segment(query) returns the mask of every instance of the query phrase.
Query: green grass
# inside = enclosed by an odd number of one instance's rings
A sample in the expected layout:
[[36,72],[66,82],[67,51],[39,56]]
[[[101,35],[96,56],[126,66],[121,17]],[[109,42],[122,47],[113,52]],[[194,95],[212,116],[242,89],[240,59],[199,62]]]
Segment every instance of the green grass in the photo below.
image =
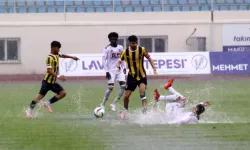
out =
[[[250,148],[250,120],[249,116],[250,110],[250,80],[242,81],[217,81],[197,82],[177,81],[173,84],[175,88],[189,99],[187,109],[191,109],[191,106],[203,100],[210,100],[212,104],[201,117],[202,124],[192,125],[183,125],[179,126],[154,124],[155,125],[133,123],[124,121],[119,121],[116,113],[110,112],[108,108],[104,119],[95,119],[92,115],[94,108],[99,105],[101,101],[106,88],[105,81],[66,83],[62,84],[68,93],[67,97],[52,106],[54,111],[54,114],[48,114],[43,108],[37,107],[35,112],[39,114],[37,118],[27,120],[24,116],[24,110],[30,103],[40,88],[40,83],[5,83],[0,85],[1,96],[0,115],[0,150],[15,149],[19,149],[32,150],[36,149],[55,150],[84,149],[97,150],[101,149],[110,150],[116,149],[126,150],[130,149],[132,150],[141,149],[145,150],[168,149],[188,149],[192,150],[197,149],[241,149],[241,150]],[[158,88],[162,94],[168,93],[159,86],[164,84],[160,81],[152,81],[151,79],[147,92],[147,96],[151,102],[153,102],[152,93],[154,88]],[[138,91],[135,91],[131,99],[130,106],[131,111],[140,107],[140,102]],[[111,95],[108,105],[116,95],[117,89],[115,89]],[[44,100],[49,99],[54,93],[49,93]],[[164,103],[160,102],[162,108],[164,108]]]

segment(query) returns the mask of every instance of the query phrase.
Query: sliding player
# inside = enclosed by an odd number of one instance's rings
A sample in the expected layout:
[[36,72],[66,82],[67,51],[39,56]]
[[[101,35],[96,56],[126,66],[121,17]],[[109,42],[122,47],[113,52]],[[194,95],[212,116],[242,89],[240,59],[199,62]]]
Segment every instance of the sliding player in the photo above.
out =
[[161,96],[156,88],[154,92],[154,97],[156,102],[161,101],[168,101],[172,103],[166,103],[166,114],[168,119],[172,121],[171,122],[179,124],[186,124],[199,123],[200,116],[205,110],[205,106],[209,105],[209,103],[208,101],[198,104],[194,107],[192,112],[185,112],[183,111],[183,107],[184,107],[186,102],[186,98],[183,96],[172,87],[172,82],[173,84],[174,79],[170,79],[164,86],[164,88],[168,90],[172,95],[166,95],[168,96],[162,95]]
[[77,61],[78,59],[77,57],[65,55],[66,54],[59,54],[59,53],[61,46],[60,42],[56,41],[53,41],[51,44],[51,54],[49,55],[48,56],[46,60],[47,68],[47,72],[43,79],[41,88],[39,93],[32,101],[30,105],[25,111],[27,119],[28,118],[32,118],[32,111],[38,102],[46,95],[48,91],[51,91],[57,94],[57,95],[53,97],[48,101],[43,104],[44,107],[48,109],[46,110],[51,113],[53,112],[50,106],[52,104],[65,97],[66,96],[66,92],[61,85],[56,82],[57,79],[64,81],[66,80],[64,76],[62,76],[58,75],[59,71],[59,57],[64,58],[70,58]]
[[123,62],[121,65],[122,69],[123,67],[123,72],[120,72],[118,68],[116,67],[116,63],[120,56],[123,50],[123,46],[118,44],[117,45],[118,37],[118,33],[114,32],[111,32],[108,36],[110,43],[103,51],[103,65],[106,73],[106,77],[108,81],[108,87],[104,95],[103,101],[100,106],[104,108],[107,101],[113,89],[115,81],[118,81],[120,85],[120,89],[117,94],[116,98],[114,99],[112,104],[110,106],[112,111],[116,111],[116,102],[120,99],[123,94],[125,90],[126,85],[126,81],[125,77],[126,71],[125,65]]

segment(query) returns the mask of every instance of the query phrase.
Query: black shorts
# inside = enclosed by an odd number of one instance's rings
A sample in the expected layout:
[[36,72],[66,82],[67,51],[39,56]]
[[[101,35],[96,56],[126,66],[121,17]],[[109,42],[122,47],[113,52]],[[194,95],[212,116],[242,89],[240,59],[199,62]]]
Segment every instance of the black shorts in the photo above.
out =
[[141,83],[145,83],[143,84],[147,85],[147,77],[141,78],[140,80],[136,80],[132,75],[128,75],[127,77],[126,90],[134,91],[138,85],[139,86]]
[[62,86],[60,84],[56,83],[52,84],[47,82],[48,81],[43,80],[42,83],[42,84],[39,94],[44,95],[45,96],[49,90],[50,91],[51,91],[57,94],[58,94],[62,91],[64,90]]

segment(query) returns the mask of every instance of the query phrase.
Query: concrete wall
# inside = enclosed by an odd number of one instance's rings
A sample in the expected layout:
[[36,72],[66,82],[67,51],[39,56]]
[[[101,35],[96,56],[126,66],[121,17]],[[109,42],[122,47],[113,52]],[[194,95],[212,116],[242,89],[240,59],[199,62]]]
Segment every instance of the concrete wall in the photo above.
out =
[[49,45],[52,40],[59,40],[62,44],[62,53],[100,53],[103,47],[108,44],[107,35],[109,32],[114,31],[118,32],[122,36],[127,36],[133,34],[140,36],[149,36],[153,35],[162,36],[168,36],[168,52],[187,51],[194,51],[186,44],[186,40],[196,27],[197,31],[194,35],[195,36],[207,37],[207,50],[212,51],[221,51],[222,45],[222,25],[225,23],[250,23],[250,12],[214,12],[214,23],[211,24],[211,12],[166,12],[132,13],[91,13],[44,14],[7,14],[0,15],[0,38],[9,37],[16,37],[21,38],[21,64],[0,64],[1,74],[14,74],[41,73],[45,73],[45,59],[50,50]]

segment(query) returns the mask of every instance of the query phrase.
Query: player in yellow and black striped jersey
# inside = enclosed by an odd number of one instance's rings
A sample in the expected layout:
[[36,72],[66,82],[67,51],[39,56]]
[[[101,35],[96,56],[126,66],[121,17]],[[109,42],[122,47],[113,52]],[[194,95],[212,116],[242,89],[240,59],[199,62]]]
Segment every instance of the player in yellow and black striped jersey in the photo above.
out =
[[125,61],[129,69],[129,73],[128,73],[126,89],[124,97],[124,106],[125,110],[122,114],[121,119],[123,119],[125,114],[128,109],[129,98],[131,94],[136,88],[137,86],[139,87],[140,97],[142,101],[143,112],[145,113],[146,111],[147,100],[146,99],[146,93],[147,77],[145,69],[143,64],[145,56],[149,61],[154,71],[154,74],[157,74],[153,61],[145,48],[137,45],[138,39],[135,35],[133,35],[128,38],[129,43],[129,47],[121,53],[120,59],[117,63],[117,67],[119,68],[121,64],[121,61]]
[[65,77],[64,76],[60,76],[58,75],[59,71],[59,57],[64,58],[70,58],[77,61],[78,59],[77,57],[65,55],[66,54],[59,54],[59,53],[61,46],[60,42],[56,41],[53,41],[51,44],[51,54],[49,54],[46,60],[47,70],[47,72],[43,79],[41,88],[39,93],[31,103],[29,107],[26,111],[26,117],[31,118],[32,118],[32,111],[34,108],[37,102],[38,102],[46,95],[48,91],[51,91],[57,94],[57,95],[53,97],[48,101],[44,103],[44,107],[47,108],[48,112],[52,112],[50,105],[65,97],[66,96],[66,92],[61,85],[56,82],[57,79],[64,81],[65,81]]

